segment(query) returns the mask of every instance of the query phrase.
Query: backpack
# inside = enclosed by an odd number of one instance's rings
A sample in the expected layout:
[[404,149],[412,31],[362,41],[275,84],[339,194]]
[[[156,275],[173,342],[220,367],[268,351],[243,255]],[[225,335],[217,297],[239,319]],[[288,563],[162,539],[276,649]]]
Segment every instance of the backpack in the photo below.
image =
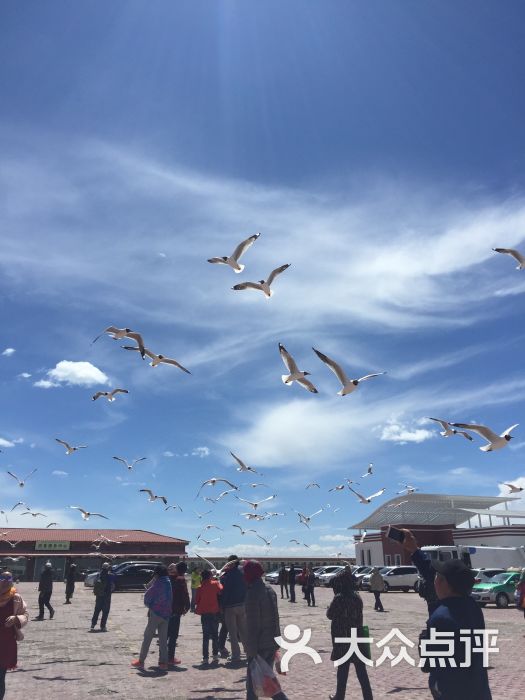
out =
[[95,581],[94,585],[93,590],[95,596],[101,596],[105,595],[106,591],[106,587],[105,582],[103,582],[100,578]]

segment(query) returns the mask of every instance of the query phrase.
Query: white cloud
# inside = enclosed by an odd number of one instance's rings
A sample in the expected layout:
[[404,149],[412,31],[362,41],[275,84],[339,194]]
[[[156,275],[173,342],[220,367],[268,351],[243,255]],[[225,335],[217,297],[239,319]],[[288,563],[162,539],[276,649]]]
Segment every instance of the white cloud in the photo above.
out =
[[400,421],[395,417],[389,419],[383,428],[379,440],[397,443],[403,445],[410,442],[419,443],[435,437],[436,432],[422,428],[414,427]]
[[15,446],[15,442],[4,438],[0,437],[0,447],[5,448],[10,448]]
[[52,369],[47,372],[47,379],[43,379],[34,383],[34,386],[42,388],[51,388],[62,385],[89,387],[102,384],[109,384],[109,377],[91,363],[84,361],[74,361],[62,360]]
[[67,472],[60,470],[54,470],[51,472],[53,476],[63,477],[67,477],[69,475],[68,472]]
[[175,453],[169,450],[167,450],[162,453],[164,457],[169,457],[167,458],[175,457]]
[[333,542],[339,542],[350,543],[354,541],[352,536],[340,534],[336,534],[332,535],[324,535],[319,538],[320,541]]
[[17,375],[20,378],[27,379],[31,377],[32,376],[30,373],[26,372],[23,372]]
[[44,379],[36,381],[33,384],[34,387],[46,389],[53,388],[59,386],[57,383]]
[[9,347],[8,347],[1,353],[2,355],[7,357],[13,355],[16,351],[16,349]]
[[204,458],[209,456],[210,452],[210,449],[206,446],[199,446],[201,447],[196,447],[192,449],[191,454],[191,456],[196,456],[200,458]]

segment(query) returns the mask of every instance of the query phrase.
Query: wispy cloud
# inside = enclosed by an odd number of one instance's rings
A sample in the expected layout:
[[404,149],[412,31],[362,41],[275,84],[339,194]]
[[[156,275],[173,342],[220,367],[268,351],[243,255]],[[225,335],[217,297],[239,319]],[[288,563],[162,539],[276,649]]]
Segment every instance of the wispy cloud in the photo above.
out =
[[391,417],[381,431],[380,440],[399,444],[403,445],[411,442],[416,443],[420,443],[433,438],[436,436],[435,432],[419,427],[410,426],[406,423],[400,422],[398,418]]
[[54,476],[55,476],[63,478],[68,476],[69,475],[68,472],[67,472],[60,470],[54,470],[50,473]]
[[210,454],[210,449],[206,446],[201,446],[199,447],[195,447],[191,452],[191,456],[195,456],[200,458],[204,458],[209,456]]
[[6,347],[1,354],[3,356],[8,357],[13,355],[16,351],[16,349],[11,347]]

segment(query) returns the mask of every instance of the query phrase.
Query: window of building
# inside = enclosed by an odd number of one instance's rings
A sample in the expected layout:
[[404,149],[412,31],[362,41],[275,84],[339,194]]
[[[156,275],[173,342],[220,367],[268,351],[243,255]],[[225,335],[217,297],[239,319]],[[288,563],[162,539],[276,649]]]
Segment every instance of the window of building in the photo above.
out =
[[385,555],[385,566],[391,566],[391,556],[392,555],[389,554]]
[[371,553],[370,549],[367,549],[367,564],[370,565],[371,565]]
[[360,556],[361,561],[361,565],[365,566],[365,554],[363,549],[361,549]]
[[394,563],[396,566],[401,565],[401,555],[399,554],[395,554],[394,557]]

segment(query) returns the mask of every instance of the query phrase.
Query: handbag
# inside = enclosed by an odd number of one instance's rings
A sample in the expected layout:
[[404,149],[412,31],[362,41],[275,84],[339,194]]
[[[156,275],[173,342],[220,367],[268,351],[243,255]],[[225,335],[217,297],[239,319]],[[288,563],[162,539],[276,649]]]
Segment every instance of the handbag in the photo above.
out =
[[[371,661],[372,656],[371,655],[371,649],[370,642],[360,642],[359,644],[360,650],[362,655]],[[370,638],[369,628],[366,624],[358,629],[358,636],[361,638]]]
[[256,696],[261,697],[272,697],[281,691],[281,687],[272,667],[259,654],[251,660],[248,667],[251,679],[253,690]]

